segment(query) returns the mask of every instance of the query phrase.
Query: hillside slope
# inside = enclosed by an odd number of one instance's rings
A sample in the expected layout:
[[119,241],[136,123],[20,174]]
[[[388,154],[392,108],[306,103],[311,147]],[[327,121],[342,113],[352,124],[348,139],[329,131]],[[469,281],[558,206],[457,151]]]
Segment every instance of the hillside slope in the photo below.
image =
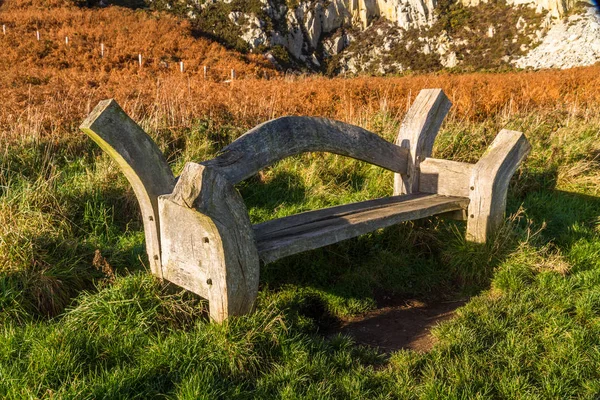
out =
[[[275,76],[276,72],[260,55],[242,54],[226,48],[212,40],[194,36],[189,22],[164,13],[152,13],[119,7],[100,9],[81,8],[66,0],[7,0],[0,7],[0,25],[4,25],[6,34],[0,33],[0,51],[2,55],[0,66],[0,90],[3,95],[3,104],[0,108],[0,125],[15,127],[14,122],[24,120],[36,106],[43,107],[43,113],[38,109],[40,127],[44,131],[63,130],[61,122],[75,120],[84,116],[100,98],[117,97],[124,103],[129,103],[137,107],[148,107],[151,99],[156,97],[156,87],[166,80],[176,79],[183,87],[188,80],[204,82],[222,81],[229,78],[231,69],[235,69],[238,80],[267,75]],[[208,80],[204,79],[204,66],[208,67]],[[179,62],[183,62],[185,72],[181,74]],[[25,133],[15,132],[12,136],[21,136]],[[143,64],[139,66],[140,53]]]

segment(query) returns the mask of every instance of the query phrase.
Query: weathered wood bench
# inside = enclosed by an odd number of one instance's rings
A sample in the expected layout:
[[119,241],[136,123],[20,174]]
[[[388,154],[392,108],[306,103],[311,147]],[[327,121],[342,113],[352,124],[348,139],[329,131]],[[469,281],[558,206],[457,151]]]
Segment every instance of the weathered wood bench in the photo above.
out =
[[[285,117],[266,122],[254,128],[223,149],[216,158],[199,163],[187,163],[179,179],[175,178],[163,155],[149,136],[129,118],[114,100],[101,101],[80,128],[116,161],[131,184],[139,202],[143,218],[147,250],[152,272],[162,279],[166,279],[209,300],[210,315],[216,321],[250,312],[256,299],[259,279],[259,260],[268,263],[289,255],[321,247],[405,221],[454,212],[467,221],[467,240],[483,243],[503,219],[509,180],[531,147],[521,132],[502,130],[478,163],[473,164],[430,158],[434,140],[451,104],[440,88],[421,91],[402,123],[395,145],[362,128],[323,118]],[[394,196],[307,212],[254,225],[250,221],[246,207],[234,185],[283,158],[310,151],[323,151],[353,157],[395,172]]]

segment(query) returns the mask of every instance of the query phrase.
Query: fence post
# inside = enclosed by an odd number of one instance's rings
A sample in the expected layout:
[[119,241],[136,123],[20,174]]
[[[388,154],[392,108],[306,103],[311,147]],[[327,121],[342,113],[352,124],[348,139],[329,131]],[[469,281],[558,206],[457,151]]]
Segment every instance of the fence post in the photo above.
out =
[[184,71],[184,62],[182,61],[180,61],[180,72],[183,73]]
[[207,78],[207,72],[208,68],[205,64],[205,66],[203,66],[204,79],[206,80]]
[[6,34],[6,26],[4,24],[2,25],[3,33],[5,36]]
[[139,66],[141,69],[142,65],[142,55],[140,54],[138,56]]
[[105,44],[101,43],[101,58],[104,58],[104,45]]
[[65,38],[65,44],[68,45],[69,43],[69,39],[67,35]]
[[37,41],[40,41],[40,35],[39,31],[36,31],[36,37]]
[[231,81],[235,80],[236,76],[235,70],[233,69],[231,69]]

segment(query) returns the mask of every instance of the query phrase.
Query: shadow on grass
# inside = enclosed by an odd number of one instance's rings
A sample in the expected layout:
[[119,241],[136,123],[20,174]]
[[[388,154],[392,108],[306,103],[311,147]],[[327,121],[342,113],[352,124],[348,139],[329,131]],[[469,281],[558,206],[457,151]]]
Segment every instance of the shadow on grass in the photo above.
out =
[[568,246],[579,239],[588,235],[584,230],[577,229],[577,227],[598,227],[600,211],[600,198],[583,194],[558,190],[539,192],[526,197],[524,203],[528,216],[538,224],[546,223],[546,227],[542,233],[547,241],[552,241],[559,247]]
[[[531,230],[547,225],[540,235],[542,244],[551,242],[561,251],[589,234],[577,227],[597,224],[600,213],[600,198],[556,190],[557,171],[553,169],[539,172],[526,171],[514,180],[508,204],[508,215],[516,213],[522,205],[525,210],[523,219],[513,221],[509,220],[496,239],[485,245],[469,244],[464,238],[465,224],[461,222],[443,221],[438,218],[409,222],[311,251],[288,257],[261,267],[261,285],[272,290],[291,288],[311,288],[322,294],[317,308],[325,314],[317,319],[327,322],[319,325],[325,334],[340,332],[351,334],[359,342],[378,346],[386,350],[405,348],[427,349],[431,344],[424,336],[432,326],[447,318],[471,297],[489,288],[496,268],[526,240]],[[292,198],[297,205],[304,201],[285,178],[277,182],[268,201],[259,195],[248,205],[268,209],[275,206],[274,201],[287,201]],[[251,184],[243,194],[261,192]]]
[[[434,218],[427,220],[409,222],[308,252],[295,255],[261,267],[261,284],[273,290],[287,290],[295,288],[309,288],[319,293],[319,304],[311,315],[317,322],[323,334],[328,336],[339,332],[353,336],[357,342],[379,347],[386,351],[410,348],[425,351],[431,347],[432,342],[428,335],[429,330],[439,322],[450,317],[453,311],[464,304],[469,297],[488,287],[495,267],[516,248],[517,242],[512,242],[502,249],[502,254],[491,255],[487,247],[467,243],[459,236],[465,233],[460,223],[443,221]],[[465,269],[452,256],[461,249],[466,249],[461,259],[468,263]],[[315,316],[318,311],[324,315]]]
[[82,290],[94,290],[94,283],[106,277],[102,272],[92,267],[92,261],[95,250],[88,245],[83,245],[70,241],[59,241],[42,237],[36,237],[31,240],[31,265],[24,269],[18,269],[3,273],[0,277],[0,286],[3,290],[2,302],[4,311],[17,305],[24,315],[28,315],[34,318],[51,318],[60,314]]
[[239,190],[244,200],[247,207],[253,211],[257,210],[261,213],[273,214],[275,210],[283,204],[291,206],[298,206],[302,204],[306,201],[306,197],[307,189],[300,174],[295,172],[283,171],[279,170],[265,183],[261,182],[260,175],[255,176],[243,182],[239,185]]
[[[49,236],[41,234],[29,236],[27,231],[3,238],[11,242],[11,251],[3,256],[10,260],[11,268],[0,275],[0,286],[3,292],[0,301],[0,309],[14,308],[19,310],[18,314],[25,316],[24,320],[41,318],[46,319],[60,315],[82,291],[95,291],[98,285],[112,280],[115,273],[132,272],[143,267],[147,262],[139,263],[146,258],[145,247],[140,235],[122,233],[130,230],[132,215],[139,215],[137,203],[116,187],[105,190],[77,190],[62,194],[61,202],[70,205],[60,214],[60,219],[69,221],[71,228]],[[136,227],[134,223],[133,232],[141,227],[141,223]]]

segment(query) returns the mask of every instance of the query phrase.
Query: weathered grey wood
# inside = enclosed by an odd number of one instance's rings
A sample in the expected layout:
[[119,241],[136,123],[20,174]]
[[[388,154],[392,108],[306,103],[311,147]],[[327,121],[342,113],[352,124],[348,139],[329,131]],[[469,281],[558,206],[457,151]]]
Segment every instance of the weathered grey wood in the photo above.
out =
[[[112,100],[102,101],[80,127],[115,159],[132,185],[142,209],[147,247],[153,273],[208,299],[211,317],[219,322],[230,316],[248,313],[253,307],[258,291],[259,259],[270,262],[289,255],[321,247],[401,222],[436,215],[463,219],[468,209],[467,238],[476,242],[485,242],[501,221],[505,208],[507,187],[512,175],[531,147],[521,132],[502,130],[481,160],[476,165],[429,158],[437,132],[451,104],[440,89],[421,91],[403,122],[396,146],[359,127],[321,118],[285,117],[258,126],[228,146],[214,159],[199,164],[187,163],[177,183],[161,152],[150,138]],[[396,172],[394,192],[400,195],[302,213],[252,226],[245,206],[234,184],[283,158],[308,151],[327,151],[356,158]]]
[[521,132],[502,130],[497,136],[482,158],[473,168],[470,183],[470,203],[468,208],[467,239],[474,242],[483,243],[489,238],[491,233],[499,226],[505,213],[507,192],[510,179],[522,161],[529,152],[531,147],[526,138]]
[[[220,235],[211,218],[189,207],[180,205],[170,200],[168,196],[160,196],[158,202],[161,221],[160,231],[162,248],[162,270],[164,279],[174,283],[209,300],[211,293],[211,288],[207,281],[211,275],[209,260],[222,258],[220,250],[222,246]],[[220,279],[217,283],[221,283]]]
[[253,228],[258,237],[265,239],[268,236],[278,235],[281,231],[288,230],[294,226],[300,226],[332,218],[336,218],[360,212],[379,209],[395,205],[401,202],[423,197],[420,193],[415,195],[392,196],[337,206],[304,212],[254,225]]
[[157,196],[168,193],[173,190],[175,179],[162,153],[150,137],[132,120],[128,116],[113,99],[101,101],[79,128],[98,144],[118,165],[132,186],[140,206],[143,220],[146,242],[146,247],[152,272],[162,278],[160,260],[161,252],[159,230],[160,223],[157,202]]
[[470,181],[474,164],[431,158],[427,158],[420,163],[419,192],[426,193],[435,193],[442,195],[465,197],[469,197],[470,193]]
[[165,277],[175,283],[194,291],[209,300],[210,315],[216,321],[222,321],[231,315],[240,315],[250,312],[257,297],[259,273],[259,260],[252,229],[247,210],[240,195],[227,178],[214,168],[192,163],[187,163],[171,195],[161,196],[159,202],[161,217],[161,234],[164,249],[162,262]]
[[442,219],[454,220],[461,221],[466,221],[468,217],[467,214],[467,210],[465,209],[460,209],[462,210],[457,210],[439,214],[436,216]]
[[455,210],[466,209],[469,202],[468,198],[441,196],[432,194],[410,194],[412,195],[396,196],[303,213],[253,226],[260,258],[265,262],[271,262],[280,258],[331,244],[405,221],[417,219]]
[[420,163],[427,157],[431,156],[434,142],[441,125],[452,104],[441,89],[423,89],[419,94],[402,122],[396,142],[400,146],[409,150],[406,173],[395,174],[394,183],[394,195],[408,194],[419,191],[419,171]]
[[264,168],[284,158],[305,152],[320,151],[335,153],[368,162],[395,172],[402,173],[406,172],[408,150],[388,142],[373,133],[359,127],[337,121],[322,118],[302,117],[282,117],[257,126],[223,149],[216,158],[202,163],[204,165],[218,168],[234,184],[253,175]]

